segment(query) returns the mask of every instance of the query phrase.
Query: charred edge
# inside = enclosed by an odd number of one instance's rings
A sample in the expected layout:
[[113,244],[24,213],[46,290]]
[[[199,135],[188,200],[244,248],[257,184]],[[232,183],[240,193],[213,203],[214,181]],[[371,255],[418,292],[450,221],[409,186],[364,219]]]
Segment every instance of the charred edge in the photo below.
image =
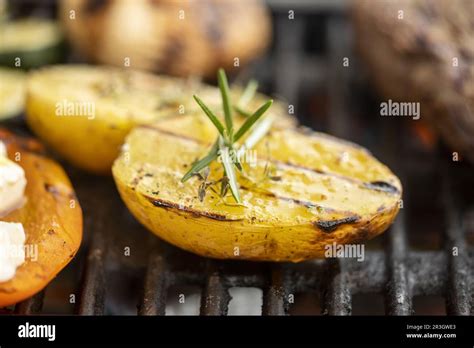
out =
[[339,226],[347,224],[352,224],[358,222],[360,219],[360,217],[356,215],[352,216],[349,216],[341,219],[331,220],[327,220],[317,221],[313,222],[313,225],[325,233],[330,233],[337,229]]
[[393,194],[399,194],[400,192],[398,188],[384,181],[375,181],[368,183],[364,183],[364,187],[369,189],[388,193]]
[[228,218],[224,215],[201,211],[185,206],[181,206],[175,203],[152,197],[146,195],[142,195],[156,207],[168,209],[176,209],[184,212],[191,213],[195,217],[206,217],[214,220],[221,221],[239,221],[237,220]]

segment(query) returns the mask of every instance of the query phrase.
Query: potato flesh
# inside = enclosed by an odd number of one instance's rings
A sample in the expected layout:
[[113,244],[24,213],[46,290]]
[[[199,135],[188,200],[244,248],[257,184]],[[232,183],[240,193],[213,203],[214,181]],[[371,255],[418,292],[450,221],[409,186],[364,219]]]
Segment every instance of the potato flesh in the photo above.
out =
[[[322,256],[325,244],[332,240],[344,243],[371,238],[386,229],[396,214],[401,193],[401,184],[389,169],[374,159],[367,151],[334,138],[316,134],[304,135],[293,129],[276,128],[255,147],[258,158],[257,167],[245,166],[246,176],[253,179],[239,178],[244,206],[236,206],[230,194],[223,199],[209,189],[202,203],[198,197],[198,188],[202,181],[195,176],[185,183],[179,182],[193,161],[205,155],[216,135],[208,120],[198,115],[167,120],[133,130],[127,138],[126,150],[116,162],[113,169],[115,179],[125,202],[142,223],[166,240],[185,249],[204,255],[221,258],[240,258],[264,260],[288,260],[295,261]],[[273,165],[278,180],[263,180],[266,163]],[[366,184],[373,182],[387,182],[394,191],[388,192],[374,189]],[[223,175],[219,164],[212,163],[209,181],[217,180]],[[231,246],[235,244],[236,237],[242,249],[239,256],[232,255]],[[256,244],[262,245],[261,249],[251,248]],[[165,219],[170,219],[168,226]]]
[[[232,220],[249,219],[264,223],[277,223],[290,225],[300,223],[308,223],[316,219],[326,220],[346,216],[356,208],[359,215],[364,215],[381,207],[393,204],[393,196],[385,193],[364,188],[361,181],[352,182],[337,176],[322,174],[292,166],[275,164],[280,181],[264,180],[264,168],[267,163],[265,159],[260,159],[256,168],[245,166],[246,175],[259,181],[258,185],[241,179],[243,203],[248,207],[224,205],[218,194],[209,191],[202,203],[196,197],[201,180],[195,176],[184,184],[179,181],[194,160],[206,153],[207,147],[198,145],[191,141],[181,140],[175,136],[149,129],[143,129],[132,133],[129,139],[131,158],[142,158],[147,153],[156,154],[159,150],[159,155],[147,159],[146,164],[134,163],[127,168],[130,173],[130,180],[137,183],[137,190],[149,196],[187,206],[192,205],[194,209],[222,215]],[[223,175],[220,164],[212,163],[210,181],[217,181]],[[234,199],[229,195],[224,200],[232,205]],[[310,204],[319,206],[324,209],[314,209]],[[294,204],[291,200],[309,203]],[[268,195],[269,193],[282,198],[278,199]],[[152,194],[158,190],[157,196]],[[326,212],[324,207],[330,208]],[[363,203],[359,201],[364,197]],[[157,149],[156,152],[149,149]]]
[[[211,105],[220,105],[220,97],[217,89],[194,81],[168,77],[161,77],[132,70],[106,67],[76,66],[56,66],[42,69],[31,74],[28,80],[27,103],[27,120],[30,127],[41,139],[58,153],[78,167],[100,174],[109,174],[111,165],[117,156],[125,137],[132,128],[139,124],[148,124],[171,115],[192,113],[199,108],[192,98],[193,93],[199,94]],[[58,105],[66,103],[80,105],[93,105],[95,115],[83,114],[75,114],[64,116],[57,116]],[[280,115],[278,119],[285,120],[285,124],[291,125],[292,121]],[[248,107],[252,107],[264,98],[259,97]],[[236,101],[241,91],[236,88],[234,97]],[[279,106],[280,114],[284,107]]]

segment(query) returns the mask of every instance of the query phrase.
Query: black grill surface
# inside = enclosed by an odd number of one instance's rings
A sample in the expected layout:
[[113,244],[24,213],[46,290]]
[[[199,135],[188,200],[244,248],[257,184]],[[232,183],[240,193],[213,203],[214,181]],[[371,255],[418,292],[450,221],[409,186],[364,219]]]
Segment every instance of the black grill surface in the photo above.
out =
[[[160,241],[136,222],[120,200],[111,178],[92,177],[67,166],[83,208],[85,220],[85,239],[81,251],[72,264],[44,291],[11,309],[20,314],[49,313],[73,313],[87,315],[118,314],[165,315],[171,288],[190,287],[197,290],[201,295],[200,315],[226,315],[231,301],[229,289],[235,287],[255,287],[261,289],[263,296],[262,315],[284,315],[297,312],[291,299],[305,294],[318,299],[320,307],[304,314],[352,315],[354,296],[362,294],[383,296],[387,315],[414,315],[414,297],[436,296],[444,298],[445,313],[451,315],[471,315],[474,291],[474,250],[472,244],[472,227],[466,221],[474,209],[472,168],[464,163],[451,161],[451,154],[441,146],[428,151],[420,147],[410,130],[411,120],[379,118],[377,99],[372,96],[362,68],[351,48],[352,37],[345,1],[295,1],[290,8],[279,1],[269,1],[274,15],[275,44],[269,55],[236,78],[245,79],[252,75],[258,78],[267,92],[285,99],[296,108],[296,113],[303,123],[324,131],[356,141],[372,150],[379,159],[388,164],[401,179],[404,187],[403,207],[393,226],[382,236],[367,245],[364,263],[349,259],[316,260],[297,264],[282,264],[211,260],[192,255]],[[429,238],[434,234],[441,242],[435,247],[416,245],[413,241]],[[344,68],[341,61],[345,57],[350,58],[350,68]],[[363,304],[363,312],[370,313],[371,300]],[[289,9],[295,10],[295,19],[288,20]],[[431,223],[430,231],[423,227]]]

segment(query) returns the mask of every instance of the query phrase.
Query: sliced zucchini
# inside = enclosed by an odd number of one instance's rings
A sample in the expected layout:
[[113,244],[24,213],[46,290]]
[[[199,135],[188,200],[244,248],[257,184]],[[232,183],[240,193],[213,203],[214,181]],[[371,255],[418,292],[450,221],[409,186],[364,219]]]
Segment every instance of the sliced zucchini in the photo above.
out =
[[25,102],[26,76],[24,72],[14,69],[0,68],[0,120],[2,120],[19,115],[23,111]]
[[[341,244],[363,242],[385,231],[396,216],[402,189],[397,177],[366,150],[354,144],[323,134],[291,128],[272,129],[253,149],[257,160],[254,166],[244,163],[244,175],[237,174],[244,205],[236,205],[230,193],[221,198],[218,185],[208,187],[203,199],[201,188],[206,186],[202,177],[196,176],[182,184],[181,179],[193,162],[207,153],[217,135],[216,129],[201,113],[176,119],[166,119],[151,125],[137,127],[128,136],[121,155],[114,163],[113,174],[122,199],[137,219],[154,233],[172,244],[200,255],[224,259],[243,259],[296,262],[313,258],[324,257],[326,247],[334,242]],[[206,183],[217,182],[223,175],[220,163],[213,162]]]
[[[42,66],[43,65],[57,63],[61,61],[64,55],[64,40],[62,32],[59,25],[55,21],[35,18],[30,18],[13,21],[0,22],[0,65],[28,69]],[[20,65],[16,64],[19,57]]]

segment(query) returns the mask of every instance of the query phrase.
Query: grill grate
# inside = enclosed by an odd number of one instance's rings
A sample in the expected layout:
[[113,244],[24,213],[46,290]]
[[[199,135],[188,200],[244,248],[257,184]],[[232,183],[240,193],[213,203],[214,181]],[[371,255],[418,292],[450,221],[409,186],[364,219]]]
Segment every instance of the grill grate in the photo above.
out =
[[[88,252],[77,256],[76,265],[70,266],[74,272],[82,265],[82,280],[74,313],[87,315],[128,314],[128,309],[123,306],[123,298],[113,302],[112,296],[118,288],[131,288],[129,301],[136,301],[139,315],[165,315],[169,287],[173,285],[194,285],[202,289],[200,315],[227,315],[231,297],[228,290],[232,287],[256,287],[263,290],[262,315],[287,315],[291,307],[289,295],[308,292],[320,294],[322,314],[337,315],[351,315],[353,296],[359,294],[384,294],[387,315],[409,315],[414,313],[413,296],[438,295],[445,297],[447,314],[471,315],[474,291],[474,252],[465,239],[462,219],[463,209],[472,205],[472,201],[460,205],[454,183],[465,182],[464,188],[474,187],[470,181],[471,169],[465,165],[439,160],[432,166],[432,159],[440,155],[428,155],[422,161],[400,136],[400,122],[382,124],[372,118],[361,126],[354,121],[350,91],[352,81],[358,79],[356,68],[342,69],[342,57],[350,57],[351,67],[354,61],[350,48],[350,29],[346,16],[345,1],[327,1],[317,2],[300,0],[291,5],[296,15],[296,20],[288,21],[288,8],[280,1],[269,1],[275,16],[276,44],[271,54],[252,70],[255,75],[275,92],[297,106],[303,122],[315,125],[313,120],[303,117],[312,114],[298,98],[302,90],[314,91],[326,85],[329,106],[326,130],[333,134],[363,141],[367,132],[380,138],[376,144],[385,144],[376,155],[391,166],[402,178],[406,192],[405,205],[409,206],[416,198],[410,190],[417,191],[417,185],[407,185],[405,180],[433,173],[441,174],[442,181],[441,199],[443,203],[446,223],[444,250],[415,250],[409,246],[407,220],[405,209],[401,209],[399,216],[390,230],[382,238],[385,243],[382,249],[368,250],[364,262],[337,259],[312,261],[299,264],[279,264],[207,260],[176,249],[153,237],[135,222],[121,202],[110,179],[88,177],[72,169],[70,173],[84,207],[86,220],[84,249]],[[326,24],[317,39],[327,43],[323,53],[305,51],[302,41],[295,39],[303,36],[316,19]],[[42,312],[43,300],[48,298],[44,291],[15,307],[16,314],[33,314]],[[114,274],[119,274],[120,286],[112,286],[110,281]],[[134,256],[127,259],[122,252],[124,247],[130,247]],[[458,248],[459,256],[453,256],[452,248]],[[97,197],[108,197],[99,203]],[[318,129],[325,128],[316,123]]]

